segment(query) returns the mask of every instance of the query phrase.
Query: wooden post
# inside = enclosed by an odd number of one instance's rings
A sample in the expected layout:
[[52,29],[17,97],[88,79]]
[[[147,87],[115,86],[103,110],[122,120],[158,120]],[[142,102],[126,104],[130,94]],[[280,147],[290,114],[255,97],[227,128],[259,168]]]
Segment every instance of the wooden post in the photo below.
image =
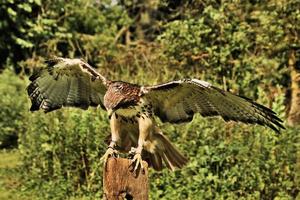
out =
[[137,172],[133,172],[133,167],[129,165],[132,163],[129,159],[121,158],[109,158],[106,165],[103,170],[103,177],[104,195],[104,199],[109,200],[121,200],[125,199],[144,200],[148,200],[148,164],[143,160],[143,164],[145,167],[144,173],[142,170],[137,170]]

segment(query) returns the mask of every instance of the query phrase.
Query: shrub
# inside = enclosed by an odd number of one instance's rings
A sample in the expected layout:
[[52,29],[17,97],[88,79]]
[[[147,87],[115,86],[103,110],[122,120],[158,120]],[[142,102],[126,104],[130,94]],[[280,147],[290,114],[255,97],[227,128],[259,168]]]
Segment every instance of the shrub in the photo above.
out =
[[[0,59],[1,64],[27,59],[22,68],[14,64],[16,71],[23,69],[27,72],[40,65],[40,58],[54,55],[85,58],[94,66],[98,66],[102,72],[110,78],[144,84],[149,84],[187,77],[203,79],[245,95],[271,107],[284,118],[284,98],[289,89],[290,80],[287,62],[289,51],[299,51],[299,22],[299,1],[246,1],[242,3],[227,1],[195,1],[177,4],[167,0],[155,2],[149,7],[142,3],[134,6],[134,1],[94,1],[90,0],[78,1],[67,1],[57,0],[53,3],[39,1],[21,2],[10,0],[0,8],[5,18],[0,24],[1,33],[14,32],[8,36],[2,34],[1,38],[7,39],[8,43],[0,42],[0,51],[5,52]],[[232,123],[226,124],[220,120],[203,119],[197,116],[193,122],[183,126],[173,126],[162,124],[166,134],[190,158],[190,162],[184,169],[173,172],[165,170],[158,172],[151,171],[151,199],[295,199],[299,191],[299,130],[289,128],[279,136],[268,129],[256,126],[237,125]],[[74,195],[98,198],[102,197],[102,167],[99,163],[99,159],[105,150],[104,138],[110,134],[107,117],[104,111],[93,109],[85,111],[74,109],[63,109],[46,115],[42,112],[28,113],[29,101],[25,91],[26,81],[8,71],[4,71],[1,75],[0,90],[2,95],[0,99],[0,145],[12,140],[6,138],[19,136],[19,146],[24,163],[21,169],[27,182],[27,188],[34,188],[42,199],[65,199]],[[148,16],[152,25],[138,26],[144,16]],[[140,41],[137,32],[143,33],[145,37],[154,39]]]
[[[165,133],[179,148],[182,152],[190,158],[188,165],[181,170],[173,172],[166,170],[159,172],[150,170],[151,180],[150,195],[152,199],[283,199],[293,199],[299,193],[297,176],[297,147],[299,136],[296,129],[289,129],[277,135],[269,129],[257,126],[251,126],[233,123],[225,124],[221,119],[206,119],[196,116],[193,122],[185,125],[174,126],[167,124],[161,124]],[[105,137],[110,134],[110,130],[107,117],[105,112],[92,108],[86,111],[70,108],[66,108],[47,114],[40,112],[30,113],[25,111],[30,123],[26,127],[26,132],[20,136],[20,150],[22,154],[24,164],[22,168],[26,179],[28,188],[34,188],[42,198],[51,199],[62,199],[73,196],[83,196],[97,198],[102,197],[102,167],[99,160],[106,150]],[[273,103],[275,109],[279,114],[283,112],[281,95]],[[28,108],[28,104],[23,104]]]
[[16,147],[17,143],[18,135],[25,132],[26,128],[26,107],[23,105],[27,103],[27,98],[25,95],[25,81],[21,79],[22,77],[16,75],[11,71],[7,69],[2,73],[0,75],[0,95],[1,93],[0,103],[1,107],[0,112],[0,148],[5,148]]

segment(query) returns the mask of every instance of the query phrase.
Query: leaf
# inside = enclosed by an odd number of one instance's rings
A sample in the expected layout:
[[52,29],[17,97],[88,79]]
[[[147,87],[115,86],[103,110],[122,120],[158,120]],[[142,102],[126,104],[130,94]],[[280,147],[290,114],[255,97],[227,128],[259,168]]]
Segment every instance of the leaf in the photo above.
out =
[[34,46],[33,43],[32,43],[29,41],[27,41],[21,38],[15,38],[17,45],[18,43],[21,47],[26,48],[32,48]]

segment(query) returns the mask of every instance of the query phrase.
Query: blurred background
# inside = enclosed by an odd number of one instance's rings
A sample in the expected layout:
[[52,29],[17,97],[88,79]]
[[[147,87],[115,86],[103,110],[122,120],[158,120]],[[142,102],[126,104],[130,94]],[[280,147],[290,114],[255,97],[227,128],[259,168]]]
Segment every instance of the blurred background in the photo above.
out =
[[0,190],[0,199],[101,199],[103,194],[102,187],[102,167],[98,160],[106,149],[104,139],[110,132],[106,113],[100,109],[91,108],[87,111],[68,108],[45,114],[41,112],[29,113],[30,102],[26,92],[28,77],[35,69],[44,66],[44,60],[56,56],[85,59],[100,72],[111,79],[128,81],[134,83],[150,85],[188,77],[201,79],[210,82],[219,87],[250,98],[276,111],[283,120],[287,129],[278,134],[267,128],[237,123],[225,123],[220,119],[204,119],[196,115],[192,123],[174,126],[162,124],[164,132],[190,160],[187,166],[181,170],[173,172],[166,170],[159,172],[150,171],[150,199],[274,199],[279,200],[300,199],[300,125],[300,0],[294,0],[174,0],[36,0],[1,0],[0,7]]

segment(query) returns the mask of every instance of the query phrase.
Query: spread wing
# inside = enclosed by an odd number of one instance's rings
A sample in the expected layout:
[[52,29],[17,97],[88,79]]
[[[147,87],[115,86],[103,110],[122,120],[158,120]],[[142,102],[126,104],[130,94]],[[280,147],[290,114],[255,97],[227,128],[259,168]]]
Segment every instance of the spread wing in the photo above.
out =
[[183,79],[185,80],[174,81],[159,85],[144,87],[141,88],[141,96],[153,106],[155,114],[164,122],[178,123],[183,122],[192,121],[194,113],[200,113],[203,117],[212,116],[221,116],[226,121],[232,120],[247,123],[265,125],[278,132],[280,128],[284,128],[281,122],[283,121],[277,117],[275,112],[270,109],[259,104],[247,98],[235,95],[229,92],[224,91],[204,81],[193,79]]
[[103,107],[103,98],[106,91],[106,86],[108,82],[104,77],[97,72],[89,65],[81,59],[75,59],[55,58],[55,59],[47,61],[48,66],[39,70],[28,79],[32,81],[27,88],[27,91],[32,103],[30,110],[33,111],[43,109],[46,113],[60,108],[64,106],[80,107],[78,108],[86,109],[90,106],[99,106]]

